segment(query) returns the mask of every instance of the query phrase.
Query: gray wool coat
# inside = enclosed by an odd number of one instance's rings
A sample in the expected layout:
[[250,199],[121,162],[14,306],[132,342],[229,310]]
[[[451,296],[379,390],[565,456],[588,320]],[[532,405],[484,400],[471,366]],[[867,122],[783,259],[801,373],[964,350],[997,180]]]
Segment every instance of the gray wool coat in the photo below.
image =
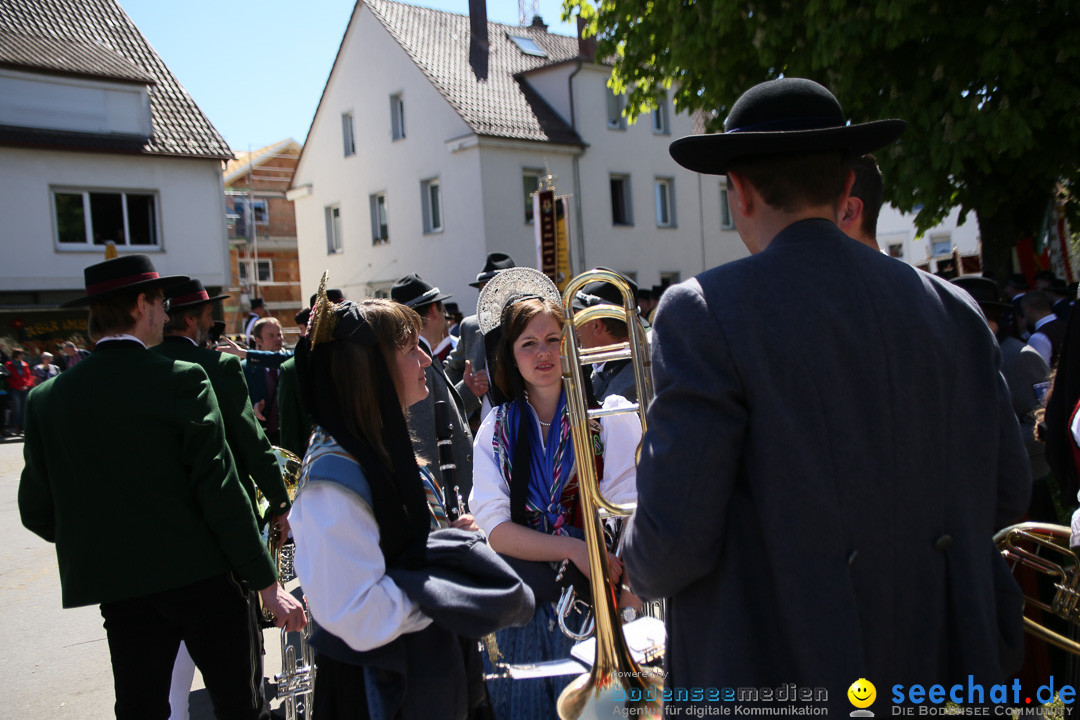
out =
[[859,677],[878,683],[877,711],[888,713],[893,684],[965,682],[969,674],[989,687],[1015,668],[1022,646],[1018,589],[991,539],[996,529],[1021,517],[1031,492],[1028,461],[1001,369],[999,349],[975,303],[962,290],[847,238],[832,222],[815,219],[792,224],[756,255],[710,270],[665,292],[655,321],[652,350],[656,394],[638,468],[638,508],[627,535],[624,562],[634,589],[645,598],[667,597],[667,688],[809,687],[826,689],[832,717],[850,713],[846,690]]

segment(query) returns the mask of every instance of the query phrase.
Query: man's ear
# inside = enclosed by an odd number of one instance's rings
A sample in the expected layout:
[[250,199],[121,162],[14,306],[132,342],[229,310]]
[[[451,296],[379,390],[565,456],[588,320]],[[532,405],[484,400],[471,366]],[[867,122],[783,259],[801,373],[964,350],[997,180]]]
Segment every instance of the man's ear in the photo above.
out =
[[753,209],[754,201],[749,183],[744,177],[737,173],[728,171],[727,175],[728,179],[729,199],[729,204],[733,213],[737,213],[744,217],[749,216]]
[[853,229],[857,230],[862,217],[863,207],[863,202],[860,198],[849,196],[844,203],[840,206],[838,214],[837,224],[841,230],[848,234],[849,230]]

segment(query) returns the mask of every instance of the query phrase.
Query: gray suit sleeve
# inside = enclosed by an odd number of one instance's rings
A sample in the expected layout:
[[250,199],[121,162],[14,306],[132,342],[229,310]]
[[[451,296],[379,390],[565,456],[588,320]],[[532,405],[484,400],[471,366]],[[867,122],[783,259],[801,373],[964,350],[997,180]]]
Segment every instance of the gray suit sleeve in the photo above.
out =
[[638,503],[624,548],[624,561],[634,590],[645,599],[669,597],[714,569],[722,550],[723,522],[736,481],[748,417],[741,380],[721,331],[712,317],[696,283],[687,283],[665,291],[654,327],[652,355],[656,397],[650,409],[637,475]]

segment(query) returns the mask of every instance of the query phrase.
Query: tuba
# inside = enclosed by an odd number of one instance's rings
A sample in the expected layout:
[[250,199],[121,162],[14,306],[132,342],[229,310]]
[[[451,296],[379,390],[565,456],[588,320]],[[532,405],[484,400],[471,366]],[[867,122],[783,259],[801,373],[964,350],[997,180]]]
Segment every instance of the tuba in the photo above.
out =
[[[645,334],[636,312],[636,300],[629,285],[621,275],[608,270],[592,270],[577,277],[568,284],[562,297],[567,323],[562,336],[562,372],[576,458],[589,458],[592,454],[591,419],[632,411],[638,415],[643,431],[646,426],[645,412],[652,397],[652,388]],[[596,655],[591,671],[578,677],[563,690],[556,704],[560,720],[575,720],[582,717],[606,717],[621,711],[644,717],[659,717],[663,684],[658,669],[638,666],[628,650],[617,611],[617,589],[611,581],[602,520],[611,517],[625,517],[633,512],[635,504],[615,505],[601,495],[593,463],[578,461],[578,475],[584,528],[589,559],[596,639]],[[632,360],[639,401],[628,408],[616,410],[591,409],[587,407],[583,366],[627,358]],[[629,341],[613,345],[587,349],[579,349],[575,329],[592,320],[606,317],[627,322]],[[601,304],[577,312],[573,307],[573,298],[587,283],[603,280],[616,286],[623,296],[623,308]]]
[[[309,643],[311,632],[310,623],[299,631],[296,645],[289,642],[289,634],[283,627],[280,632],[281,673],[274,676],[277,697],[281,699],[287,720],[311,717],[315,673],[314,652]],[[280,542],[269,522],[266,533],[266,542],[277,569],[279,584],[283,587],[296,577],[294,566],[295,545],[287,538]],[[290,499],[294,500],[302,470],[302,461],[294,453],[274,445],[273,449]]]
[[[1080,564],[1076,553],[1070,547],[1071,529],[1064,526],[1034,522],[1027,522],[1003,528],[993,538],[1001,553],[1011,567],[1021,566],[1050,577],[1054,585],[1054,594],[1049,603],[1036,597],[1024,596],[1024,608],[1033,607],[1053,614],[1071,623],[1080,622]],[[1068,652],[1080,655],[1079,643],[1037,622],[1025,614],[1023,621],[1025,631]]]

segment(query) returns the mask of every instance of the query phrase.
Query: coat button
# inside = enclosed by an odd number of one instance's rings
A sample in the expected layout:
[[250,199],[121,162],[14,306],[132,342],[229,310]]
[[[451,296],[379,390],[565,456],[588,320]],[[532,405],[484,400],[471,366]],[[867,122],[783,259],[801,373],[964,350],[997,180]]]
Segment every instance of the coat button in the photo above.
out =
[[938,538],[934,543],[934,549],[940,552],[944,552],[950,548],[953,542],[953,539],[951,535],[945,534]]

